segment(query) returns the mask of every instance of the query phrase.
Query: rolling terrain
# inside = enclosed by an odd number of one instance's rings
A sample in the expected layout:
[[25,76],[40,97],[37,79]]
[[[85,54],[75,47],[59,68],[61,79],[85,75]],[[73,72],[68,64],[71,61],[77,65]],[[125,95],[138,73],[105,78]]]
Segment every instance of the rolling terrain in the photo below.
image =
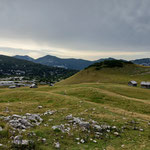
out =
[[[139,83],[142,81],[149,81],[150,79],[150,67],[146,66],[142,66],[134,64],[131,62],[126,62],[118,60],[114,60],[110,61],[106,61],[98,63],[95,64],[90,66],[84,70],[81,71],[71,77],[66,80],[60,82],[59,84],[69,84],[88,83],[102,83],[100,82],[107,83],[112,83],[127,84],[130,80],[134,80],[138,82]],[[108,66],[103,63],[108,62],[110,63],[115,62],[116,62],[113,67],[108,65]],[[121,64],[121,66],[115,66],[117,64]]]
[[94,63],[93,61],[84,60],[82,59],[72,59],[74,58],[67,59],[59,58],[55,56],[48,55],[43,57],[37,58],[39,59],[34,59],[28,56],[21,56],[18,55],[14,56],[14,58],[23,59],[23,60],[27,60],[37,63],[53,67],[56,67],[70,69],[81,70],[85,68]]
[[[30,61],[37,63],[38,63],[49,66],[64,68],[79,70],[83,70],[84,69],[90,65],[91,65],[97,62],[102,62],[106,60],[115,60],[115,59],[110,57],[108,58],[103,58],[93,61],[86,60],[82,59],[75,59],[71,58],[69,59],[65,59],[54,56],[49,55],[41,57],[37,59],[35,59],[29,56],[25,55],[26,56],[17,55],[12,57],[14,57],[14,58]],[[132,60],[130,61],[134,63],[134,64],[146,66],[150,66],[150,58],[144,58],[142,59],[138,59]]]
[[56,67],[69,69],[82,70],[90,65],[91,65],[97,62],[101,62],[105,60],[115,60],[112,58],[104,58],[94,61],[92,61],[81,59],[68,58],[68,59],[56,57],[56,56],[47,55],[43,57],[41,57],[37,59],[33,59],[33,58],[26,55],[27,56],[23,56],[17,55],[12,57],[14,57],[14,58],[30,61],[32,62],[41,64],[53,67]]
[[[56,149],[69,150],[105,150],[150,150],[150,89],[143,89],[139,87],[129,87],[126,82],[131,79],[135,72],[138,74],[134,76],[138,81],[148,79],[148,68],[146,67],[142,68],[131,63],[119,62],[116,68],[116,63],[111,63],[111,67],[106,63],[96,64],[77,74],[72,77],[61,82],[52,87],[48,86],[40,86],[36,89],[24,88],[9,89],[3,88],[0,89],[0,126],[2,129],[0,132],[0,144],[2,144],[1,149],[25,149],[48,150]],[[13,121],[7,120],[6,117],[10,116],[10,118],[15,114],[17,122],[20,118],[16,115],[24,116],[24,118],[33,114],[39,115],[41,122],[38,124],[29,128],[24,129],[15,130],[19,125],[13,129],[11,124]],[[21,144],[19,145],[15,143],[16,136],[21,136],[22,141],[31,141],[27,144]],[[30,122],[34,125],[35,119]]]

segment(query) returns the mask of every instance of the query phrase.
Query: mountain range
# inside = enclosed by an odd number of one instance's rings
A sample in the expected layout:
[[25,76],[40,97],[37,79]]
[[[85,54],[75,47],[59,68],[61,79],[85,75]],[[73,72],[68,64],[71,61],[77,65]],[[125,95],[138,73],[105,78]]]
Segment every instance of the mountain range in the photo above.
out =
[[[52,81],[56,81],[60,79],[64,79],[76,73],[77,72],[76,70],[64,69],[65,68],[52,67],[44,65],[37,63],[32,62],[30,61],[19,59],[12,57],[1,55],[0,56],[0,77],[13,76],[23,76],[31,78],[45,79],[45,78],[50,80]],[[28,58],[27,56],[26,58]]]
[[[82,70],[90,65],[91,65],[97,62],[101,62],[105,60],[112,60],[115,58],[103,58],[95,61],[91,61],[82,59],[76,59],[72,58],[68,59],[59,58],[55,56],[47,55],[43,57],[41,57],[37,59],[33,59],[33,58],[26,55],[27,56],[23,56],[17,55],[13,57],[24,60],[31,61],[37,63],[43,64],[44,65],[56,67],[68,69]],[[143,58],[145,59],[141,59],[131,60],[132,62],[139,65],[150,66],[150,58]]]
[[100,59],[95,61],[92,61],[80,59],[73,59],[75,58],[65,59],[59,58],[55,56],[47,55],[43,57],[41,57],[37,59],[33,59],[33,58],[26,55],[27,56],[23,56],[18,55],[14,56],[14,58],[21,59],[34,62],[37,63],[43,64],[44,65],[56,67],[68,69],[81,70],[82,70],[92,64],[94,64],[94,63],[103,61],[107,59],[108,60],[112,60],[113,58]]
[[150,66],[150,58],[145,58],[141,59],[137,59],[132,61],[134,63],[140,65],[146,66]]

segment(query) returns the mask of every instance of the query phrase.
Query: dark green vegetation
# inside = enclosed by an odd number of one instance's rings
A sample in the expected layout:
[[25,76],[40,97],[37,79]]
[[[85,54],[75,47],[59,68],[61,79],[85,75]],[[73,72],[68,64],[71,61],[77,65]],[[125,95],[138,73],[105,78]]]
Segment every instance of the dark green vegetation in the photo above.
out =
[[61,68],[51,67],[50,67],[43,65],[39,64],[24,60],[22,60],[11,57],[0,55],[0,75],[1,77],[12,76],[23,76],[27,77],[34,78],[51,81],[57,81],[59,79],[64,79],[72,75],[78,71],[73,70],[69,70]]
[[120,67],[118,68],[123,67],[128,64],[134,64],[131,62],[120,60],[104,60],[104,61],[96,63],[92,65],[85,69],[87,69],[93,67],[95,67],[97,71],[98,70],[99,70],[103,68],[113,68]]

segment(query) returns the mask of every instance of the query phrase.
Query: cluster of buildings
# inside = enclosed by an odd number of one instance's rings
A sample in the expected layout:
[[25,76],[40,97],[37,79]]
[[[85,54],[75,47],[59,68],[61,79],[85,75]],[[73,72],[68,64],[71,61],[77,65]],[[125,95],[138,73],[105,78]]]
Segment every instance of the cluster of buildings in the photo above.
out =
[[39,82],[34,80],[32,81],[27,80],[23,80],[23,78],[14,78],[14,76],[12,81],[12,77],[10,82],[10,78],[4,78],[3,81],[1,77],[0,83],[0,87],[9,87],[10,89],[20,87],[24,87],[37,88],[38,86],[36,83],[38,82],[39,85],[45,85],[54,86],[54,83],[48,82],[49,83],[43,82]]
[[[150,82],[148,82],[142,81],[140,84],[142,88],[150,89]],[[131,81],[129,82],[128,83],[129,86],[137,87],[138,83],[135,81]]]
[[22,87],[33,87],[38,86],[33,84],[36,84],[31,81],[30,82],[28,81],[29,82],[21,81],[23,82],[19,81],[15,82],[17,81],[0,81],[0,87],[7,87],[11,88]]

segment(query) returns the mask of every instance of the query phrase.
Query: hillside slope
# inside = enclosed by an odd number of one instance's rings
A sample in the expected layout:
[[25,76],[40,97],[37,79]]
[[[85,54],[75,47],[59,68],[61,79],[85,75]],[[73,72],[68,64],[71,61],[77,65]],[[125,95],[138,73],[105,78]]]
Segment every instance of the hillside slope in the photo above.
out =
[[37,77],[50,78],[54,80],[61,77],[64,78],[68,77],[76,72],[77,71],[71,70],[67,70],[67,69],[51,67],[39,64],[24,60],[18,59],[15,58],[2,55],[0,55],[0,76],[16,76],[14,75],[20,76],[33,77]]
[[69,78],[65,80],[60,82],[59,84],[70,84],[89,83],[102,83],[100,82],[107,83],[123,83],[127,84],[127,82],[131,80],[135,80],[139,82],[143,81],[149,81],[150,79],[150,67],[147,67],[136,65],[130,62],[126,62],[119,60],[109,60],[111,61],[106,61],[92,65],[89,67]]

